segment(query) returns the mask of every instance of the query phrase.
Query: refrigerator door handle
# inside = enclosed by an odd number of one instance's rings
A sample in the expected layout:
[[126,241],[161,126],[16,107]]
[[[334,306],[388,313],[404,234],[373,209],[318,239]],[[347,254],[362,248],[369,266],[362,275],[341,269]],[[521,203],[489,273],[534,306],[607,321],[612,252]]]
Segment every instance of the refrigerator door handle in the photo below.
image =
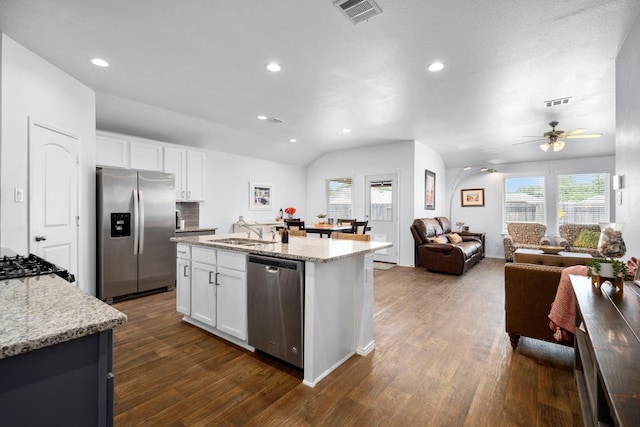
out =
[[137,191],[135,188],[133,191],[133,215],[134,213],[133,223],[135,228],[135,232],[133,234],[134,239],[133,244],[133,255],[138,255],[139,231],[139,215],[138,198]]
[[143,254],[144,248],[144,241],[145,233],[144,235],[145,225],[145,221],[144,202],[143,191],[139,189],[139,212],[140,216],[139,229],[139,241],[140,239],[139,248],[139,254]]

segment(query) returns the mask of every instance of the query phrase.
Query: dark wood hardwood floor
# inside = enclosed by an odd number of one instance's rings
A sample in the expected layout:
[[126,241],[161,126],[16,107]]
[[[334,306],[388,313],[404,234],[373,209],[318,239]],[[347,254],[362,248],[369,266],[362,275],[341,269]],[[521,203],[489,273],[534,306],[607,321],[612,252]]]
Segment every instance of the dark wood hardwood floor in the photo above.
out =
[[396,267],[387,271],[375,270],[375,308],[374,333],[377,348],[368,357],[354,356],[312,389],[302,385],[302,373],[264,355],[251,353],[181,321],[181,315],[175,311],[175,291],[158,294],[113,304],[130,317],[127,325],[114,329],[115,422],[117,426],[236,426],[240,425],[279,426],[579,426],[582,422],[573,373],[573,349],[522,337],[517,351],[512,350],[504,326],[504,299],[503,260],[486,259],[460,277],[431,273],[422,268]]

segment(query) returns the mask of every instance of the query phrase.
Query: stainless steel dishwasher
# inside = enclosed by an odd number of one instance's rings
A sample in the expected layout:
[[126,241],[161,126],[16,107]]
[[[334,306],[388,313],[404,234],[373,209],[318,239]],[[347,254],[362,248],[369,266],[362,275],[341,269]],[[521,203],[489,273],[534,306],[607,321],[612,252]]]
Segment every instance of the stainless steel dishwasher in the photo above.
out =
[[304,262],[254,255],[249,255],[247,283],[248,287],[248,343],[257,349],[302,369],[303,368],[304,302]]

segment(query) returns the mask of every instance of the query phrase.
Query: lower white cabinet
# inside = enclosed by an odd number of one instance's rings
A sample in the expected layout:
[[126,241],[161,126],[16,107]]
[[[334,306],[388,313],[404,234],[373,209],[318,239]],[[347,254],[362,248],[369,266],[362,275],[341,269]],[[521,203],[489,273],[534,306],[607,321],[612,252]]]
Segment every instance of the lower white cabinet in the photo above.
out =
[[216,266],[195,261],[192,260],[191,305],[191,317],[205,324],[215,327],[216,325]]
[[[231,336],[243,341],[247,341],[247,295],[246,270],[247,254],[240,252],[220,250],[180,244],[177,251],[177,310],[185,315],[185,321],[196,321],[195,324],[213,333],[222,332],[222,337]],[[190,260],[181,259],[187,252],[182,247],[189,248]]]
[[243,340],[247,340],[247,299],[246,272],[234,270],[223,267],[218,267],[217,306],[217,315],[218,321],[217,328],[222,331]]
[[177,244],[176,293],[176,307],[177,311],[186,315],[191,316],[191,265],[190,254],[191,247],[187,245]]

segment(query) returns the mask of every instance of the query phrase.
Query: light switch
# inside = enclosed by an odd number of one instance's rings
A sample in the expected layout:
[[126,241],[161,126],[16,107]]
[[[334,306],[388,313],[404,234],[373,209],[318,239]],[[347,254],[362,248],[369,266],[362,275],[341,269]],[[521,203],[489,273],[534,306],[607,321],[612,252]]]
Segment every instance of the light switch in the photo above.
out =
[[14,201],[18,203],[22,203],[24,200],[24,193],[22,188],[15,188],[14,191]]

